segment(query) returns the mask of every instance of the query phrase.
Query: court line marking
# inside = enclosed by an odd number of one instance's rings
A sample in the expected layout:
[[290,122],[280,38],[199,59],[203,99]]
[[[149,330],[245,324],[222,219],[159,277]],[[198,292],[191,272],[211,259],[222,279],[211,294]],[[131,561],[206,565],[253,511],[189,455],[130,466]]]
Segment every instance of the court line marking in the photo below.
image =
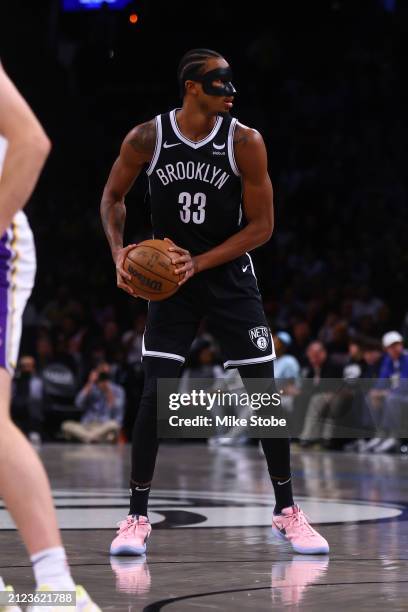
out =
[[[293,560],[293,552],[287,551],[288,557],[279,559],[268,559],[264,560],[254,559],[235,559],[215,560],[211,558],[211,563],[245,564],[246,563],[250,564],[254,563],[263,564],[286,564]],[[195,565],[202,564],[208,565],[208,559],[194,561],[174,561],[170,560],[160,561],[155,561],[145,560],[148,566],[165,564],[172,565],[178,565],[191,564]],[[352,557],[341,559],[334,559],[328,554],[330,561],[330,567],[337,563],[364,562],[383,562],[385,558],[365,558],[357,559]],[[106,562],[100,563],[80,563],[70,562],[70,567],[111,567],[110,563]],[[0,569],[23,569],[32,568],[32,564],[10,565],[0,565]],[[397,562],[399,561],[408,562],[408,558],[386,558],[388,562]],[[376,583],[386,584],[393,581],[376,581]],[[346,584],[361,584],[359,583],[343,583]],[[103,556],[108,554],[103,550]],[[326,555],[322,555],[322,559],[326,558]],[[305,563],[309,560],[305,558]]]
[[[270,586],[250,588],[232,589],[202,593],[200,593],[159,600],[150,604],[143,608],[142,612],[159,612],[164,606],[181,601],[186,600],[215,595],[232,593],[247,592],[266,590],[272,591],[274,589],[293,588],[293,585],[275,587],[268,585]],[[320,582],[313,584],[309,584],[308,587],[335,586],[363,585],[382,584],[400,584],[408,583],[408,580],[392,580],[383,582],[375,581],[349,582],[328,583]]]

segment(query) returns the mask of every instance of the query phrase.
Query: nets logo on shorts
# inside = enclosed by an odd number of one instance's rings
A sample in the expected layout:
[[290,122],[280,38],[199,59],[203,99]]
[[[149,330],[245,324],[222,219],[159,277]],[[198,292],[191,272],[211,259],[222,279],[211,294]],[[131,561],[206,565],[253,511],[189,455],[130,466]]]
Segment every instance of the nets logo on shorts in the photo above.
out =
[[268,327],[264,326],[258,326],[249,330],[249,335],[252,342],[258,349],[264,351],[268,348],[270,340],[270,336]]

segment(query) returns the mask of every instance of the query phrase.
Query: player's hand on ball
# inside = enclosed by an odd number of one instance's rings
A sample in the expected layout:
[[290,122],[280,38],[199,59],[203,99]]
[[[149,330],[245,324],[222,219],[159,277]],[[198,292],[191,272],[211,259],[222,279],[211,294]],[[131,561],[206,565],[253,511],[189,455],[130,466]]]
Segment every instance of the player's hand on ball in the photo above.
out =
[[182,248],[178,246],[172,241],[168,238],[164,238],[170,245],[168,249],[175,257],[172,258],[173,264],[177,265],[174,274],[184,274],[184,278],[177,284],[180,286],[183,284],[196,273],[196,268],[194,260],[188,250]]
[[134,297],[138,297],[136,293],[130,282],[133,278],[124,270],[124,263],[128,252],[132,250],[137,244],[131,244],[119,250],[116,256],[115,265],[116,263],[117,283],[117,287],[125,291]]

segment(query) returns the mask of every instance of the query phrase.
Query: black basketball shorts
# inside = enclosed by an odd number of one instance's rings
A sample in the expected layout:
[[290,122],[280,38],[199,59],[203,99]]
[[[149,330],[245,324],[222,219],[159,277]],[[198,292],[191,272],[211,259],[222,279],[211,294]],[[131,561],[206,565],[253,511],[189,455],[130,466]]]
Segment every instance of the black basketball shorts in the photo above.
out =
[[243,365],[261,363],[275,359],[275,353],[272,337],[264,311],[250,255],[246,254],[233,261],[213,269],[198,274],[190,279],[171,297],[160,302],[149,301],[147,321],[143,341],[142,355],[175,360],[183,364],[202,320],[206,317],[211,331],[220,345],[225,369]]

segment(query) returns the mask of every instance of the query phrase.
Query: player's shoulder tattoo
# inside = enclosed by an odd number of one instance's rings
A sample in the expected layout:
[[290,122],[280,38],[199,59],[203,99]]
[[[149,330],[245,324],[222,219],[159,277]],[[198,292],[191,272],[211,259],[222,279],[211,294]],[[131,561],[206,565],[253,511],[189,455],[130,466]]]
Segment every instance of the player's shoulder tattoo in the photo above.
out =
[[259,132],[254,129],[237,122],[234,134],[234,138],[233,141],[234,145],[244,145],[250,142],[253,142],[256,138],[260,136]]
[[135,127],[130,134],[128,141],[135,150],[136,152],[144,154],[148,156],[153,155],[156,142],[156,123],[155,118],[149,121]]

